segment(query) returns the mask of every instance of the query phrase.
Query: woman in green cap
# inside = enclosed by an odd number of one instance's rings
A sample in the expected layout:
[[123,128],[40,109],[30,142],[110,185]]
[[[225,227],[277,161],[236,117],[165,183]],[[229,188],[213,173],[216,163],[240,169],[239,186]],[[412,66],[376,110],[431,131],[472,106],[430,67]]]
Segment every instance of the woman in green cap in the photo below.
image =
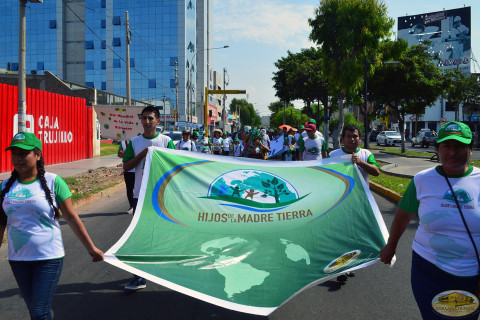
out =
[[[389,240],[380,252],[381,261],[389,265],[394,257],[399,239],[414,217],[418,216],[419,224],[412,247],[411,285],[412,290],[423,319],[444,319],[438,314],[444,312],[445,306],[441,301],[454,299],[456,301],[462,300],[453,310],[458,306],[465,306],[477,298],[473,296],[478,281],[480,264],[478,253],[480,242],[480,169],[469,165],[474,143],[471,130],[465,123],[451,121],[440,128],[436,144],[441,165],[418,173],[410,182],[404,195],[401,200],[391,228]],[[462,319],[478,319],[478,299],[476,307],[467,312],[464,308],[460,308]],[[452,293],[444,293],[452,289]]]
[[59,221],[60,209],[64,219],[87,250],[94,262],[104,260],[103,252],[95,247],[80,219],[73,208],[71,200],[71,192],[62,178],[52,173],[45,172],[41,141],[32,133],[22,132],[16,134],[7,150],[11,150],[11,159],[14,169],[10,178],[4,181],[1,186],[0,203],[0,239],[2,239],[6,228],[8,239],[8,257],[11,268],[30,314],[31,319],[51,319],[51,307],[55,291],[61,272],[63,264],[64,250]]

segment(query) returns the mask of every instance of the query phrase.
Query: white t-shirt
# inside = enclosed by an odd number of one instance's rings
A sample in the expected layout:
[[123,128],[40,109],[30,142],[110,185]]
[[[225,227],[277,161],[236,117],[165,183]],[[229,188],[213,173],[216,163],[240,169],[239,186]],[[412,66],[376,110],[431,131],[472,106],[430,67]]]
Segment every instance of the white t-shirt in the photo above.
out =
[[[472,242],[469,237],[452,194],[444,176],[440,173],[439,166],[421,171],[411,180],[403,197],[399,204],[400,208],[409,213],[418,214],[419,224],[412,246],[413,250],[422,257],[448,273],[459,276],[473,276],[478,274],[478,263]],[[467,224],[478,248],[480,248],[480,169],[476,167],[470,167],[468,172],[461,176],[448,176],[449,180],[457,197]]]
[[[366,149],[358,148],[355,152],[361,160],[369,164],[372,164],[378,167],[374,156],[370,151]],[[331,158],[335,157],[339,157],[347,155],[352,155],[352,153],[349,153],[344,150],[344,148],[340,148],[342,149],[337,149],[331,152],[330,151],[329,157]],[[359,166],[358,165],[359,170],[363,177],[368,187],[369,183],[369,175],[364,169]]]
[[[7,223],[7,229],[9,260],[14,261],[36,261],[62,258],[65,254],[62,239],[59,222],[54,219],[54,211],[47,199],[44,191],[39,180],[37,179],[33,181],[26,183],[15,181],[12,185],[9,191],[5,196],[2,206],[8,218]],[[62,202],[71,196],[70,190],[62,178],[52,173],[46,172],[45,177],[47,185],[50,189],[54,205],[58,208],[58,203]],[[8,180],[2,182],[2,191]]]
[[222,146],[223,142],[223,140],[220,136],[220,138],[213,137],[212,139],[213,145],[213,151],[221,151]]
[[[158,133],[157,135],[151,138],[147,138],[142,135],[132,138],[130,142],[127,147],[123,160],[124,163],[134,158],[146,148],[153,146],[161,147],[165,148],[169,147],[169,144],[173,145],[171,138],[162,134]],[[135,179],[134,194],[134,198],[138,198],[139,196],[140,189],[143,176],[145,161],[144,157],[135,168]]]
[[304,139],[304,146],[303,159],[304,161],[313,160],[319,160],[323,159],[322,152],[322,150],[327,150],[326,148],[325,141],[323,137],[316,136],[314,140],[308,137]]
[[186,141],[182,140],[178,142],[177,142],[176,146],[175,146],[177,150],[193,151],[194,152],[197,150],[195,144],[192,140],[189,140],[185,142]]
[[225,151],[229,152],[230,148],[230,143],[231,143],[229,139],[230,138],[226,138],[224,139],[222,138],[223,141],[222,142],[223,144],[222,145],[223,151]]
[[233,147],[233,156],[235,157],[239,157],[243,154],[244,148],[242,143],[241,142],[238,144],[234,144]]

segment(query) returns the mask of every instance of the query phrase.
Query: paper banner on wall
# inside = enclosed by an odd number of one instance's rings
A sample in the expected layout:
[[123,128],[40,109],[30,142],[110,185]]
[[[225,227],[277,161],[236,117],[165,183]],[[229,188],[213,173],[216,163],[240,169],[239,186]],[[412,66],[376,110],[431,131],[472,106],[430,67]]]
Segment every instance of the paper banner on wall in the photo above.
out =
[[[126,106],[104,105],[96,105],[94,108],[101,126],[101,137],[118,140],[129,140],[134,137],[143,133],[143,128],[140,119],[141,112],[144,106]],[[159,125],[163,125],[163,120],[166,116],[168,122],[176,120],[175,119],[174,115],[164,115],[160,113],[160,117],[161,121]]]
[[386,228],[374,199],[355,165],[348,159],[328,159],[320,161],[290,162],[256,160],[216,156],[151,147],[148,152],[137,211],[130,226],[121,238],[106,254],[106,262],[164,286],[210,303],[237,311],[267,316],[281,305],[306,288],[335,277],[339,274],[367,266],[377,261],[388,236]]

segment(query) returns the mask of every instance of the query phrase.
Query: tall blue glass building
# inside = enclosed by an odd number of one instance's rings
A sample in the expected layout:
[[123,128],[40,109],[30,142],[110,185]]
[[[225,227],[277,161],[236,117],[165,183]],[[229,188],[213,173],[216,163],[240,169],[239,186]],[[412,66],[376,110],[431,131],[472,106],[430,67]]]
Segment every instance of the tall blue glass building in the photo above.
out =
[[[27,2],[26,57],[26,66],[27,74],[41,74],[45,71],[49,71],[62,79],[120,95],[126,96],[126,47],[127,41],[125,19],[128,10],[130,35],[131,99],[147,101],[160,106],[165,93],[167,103],[175,107],[177,103],[176,92],[178,87],[178,120],[186,120],[186,113],[196,116],[195,108],[188,108],[187,103],[196,100],[193,88],[203,88],[206,82],[204,73],[207,69],[209,50],[203,49],[209,47],[208,24],[205,18],[210,10],[208,0],[44,0],[43,4]],[[0,5],[0,44],[0,68],[15,72],[18,68],[19,0],[1,0]],[[197,75],[197,68],[202,74]]]

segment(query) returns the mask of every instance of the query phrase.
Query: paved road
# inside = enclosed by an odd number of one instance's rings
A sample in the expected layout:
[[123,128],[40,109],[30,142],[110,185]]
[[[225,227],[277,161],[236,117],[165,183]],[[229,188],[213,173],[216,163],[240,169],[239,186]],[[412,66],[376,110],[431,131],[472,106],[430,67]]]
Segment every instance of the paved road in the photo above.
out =
[[[420,317],[410,290],[409,279],[411,252],[410,247],[416,227],[416,223],[411,223],[399,245],[398,260],[395,266],[391,268],[380,263],[356,272],[356,277],[349,279],[345,285],[341,286],[337,282],[331,281],[309,288],[278,309],[268,317],[260,317],[226,310],[170,290],[155,284],[149,283],[146,289],[129,295],[122,292],[123,287],[130,279],[130,274],[106,263],[91,263],[86,252],[66,225],[62,226],[63,235],[67,254],[65,259],[64,268],[54,300],[53,308],[56,319],[100,319],[147,319],[198,320],[209,319],[242,320],[342,319],[419,319]],[[124,190],[120,191],[101,201],[81,207],[78,211],[96,245],[105,251],[117,241],[129,224],[132,217],[123,213],[128,205],[124,197]],[[1,247],[0,252],[0,319],[28,319],[28,314],[8,265],[6,247]],[[390,226],[396,207],[393,203],[379,196],[374,195],[388,227]]]

